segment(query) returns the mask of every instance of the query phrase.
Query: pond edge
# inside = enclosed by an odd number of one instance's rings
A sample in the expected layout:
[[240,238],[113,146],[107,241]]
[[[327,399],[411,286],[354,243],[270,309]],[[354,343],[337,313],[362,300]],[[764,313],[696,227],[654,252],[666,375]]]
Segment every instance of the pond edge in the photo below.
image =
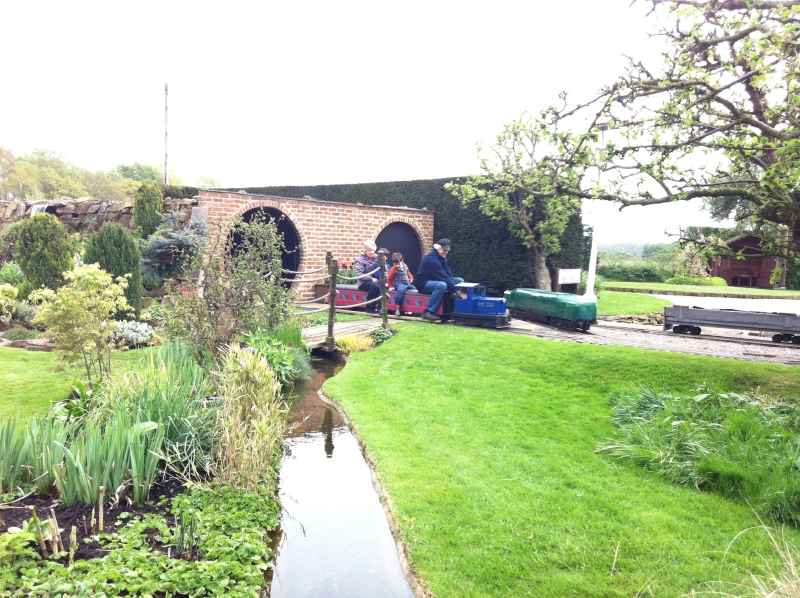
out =
[[375,464],[365,444],[358,434],[357,429],[347,415],[343,408],[335,401],[324,394],[320,388],[317,393],[321,401],[335,409],[353,435],[369,468],[373,487],[377,494],[381,503],[393,537],[402,571],[410,587],[416,598],[432,598],[432,593],[426,588],[424,584],[414,573],[409,563],[407,546],[400,536],[399,527],[395,519],[395,508],[389,495],[384,489],[380,481]]

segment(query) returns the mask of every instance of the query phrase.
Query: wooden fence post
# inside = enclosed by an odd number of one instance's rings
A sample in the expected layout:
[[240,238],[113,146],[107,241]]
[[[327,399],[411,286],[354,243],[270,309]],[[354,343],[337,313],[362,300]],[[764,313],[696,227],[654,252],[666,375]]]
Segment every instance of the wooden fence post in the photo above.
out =
[[328,351],[332,353],[335,349],[334,328],[334,324],[336,316],[336,285],[339,269],[337,260],[332,258],[328,267],[329,281],[329,298],[328,332],[326,339],[326,346]]
[[387,287],[386,255],[382,253],[378,255],[378,262],[380,270],[381,302],[382,327],[387,330],[389,330],[388,316],[387,302],[388,304]]

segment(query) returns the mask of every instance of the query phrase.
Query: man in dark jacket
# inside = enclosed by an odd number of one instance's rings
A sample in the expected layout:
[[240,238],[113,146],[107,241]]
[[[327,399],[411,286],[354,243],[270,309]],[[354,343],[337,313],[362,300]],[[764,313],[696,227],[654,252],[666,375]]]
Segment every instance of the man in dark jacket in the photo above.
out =
[[438,321],[439,317],[434,313],[439,306],[446,292],[455,292],[455,285],[464,282],[462,278],[454,277],[448,263],[447,256],[450,252],[451,246],[449,239],[440,239],[431,251],[423,257],[415,277],[414,283],[420,293],[430,294],[426,309],[420,317],[430,321]]

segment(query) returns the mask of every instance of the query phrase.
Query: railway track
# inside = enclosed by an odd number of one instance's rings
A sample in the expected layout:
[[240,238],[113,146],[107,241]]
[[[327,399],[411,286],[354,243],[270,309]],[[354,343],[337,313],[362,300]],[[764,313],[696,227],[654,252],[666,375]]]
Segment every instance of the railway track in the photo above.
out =
[[800,350],[800,345],[796,345],[789,343],[776,343],[771,340],[763,338],[740,338],[721,335],[714,335],[701,333],[700,335],[682,334],[677,334],[670,331],[658,330],[650,330],[639,328],[630,327],[623,324],[611,324],[605,323],[595,326],[595,330],[598,328],[608,328],[645,334],[658,335],[672,338],[676,337],[685,338],[691,338],[703,340],[710,340],[740,344],[763,345],[773,347],[785,347],[797,350]]

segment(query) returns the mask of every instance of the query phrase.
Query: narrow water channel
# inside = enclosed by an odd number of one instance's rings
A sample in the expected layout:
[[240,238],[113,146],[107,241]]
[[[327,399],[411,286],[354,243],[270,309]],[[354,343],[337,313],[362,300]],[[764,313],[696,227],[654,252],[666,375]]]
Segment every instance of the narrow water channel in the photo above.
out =
[[335,374],[345,363],[340,360],[315,360],[312,377],[297,390],[297,398],[293,401],[289,418],[290,430],[280,476],[280,498],[284,508],[281,520],[282,536],[279,541],[270,594],[270,598],[323,597],[348,597],[414,598],[401,569],[396,548],[383,508],[372,485],[370,472],[355,438],[336,412],[319,399],[317,392],[327,378]]

